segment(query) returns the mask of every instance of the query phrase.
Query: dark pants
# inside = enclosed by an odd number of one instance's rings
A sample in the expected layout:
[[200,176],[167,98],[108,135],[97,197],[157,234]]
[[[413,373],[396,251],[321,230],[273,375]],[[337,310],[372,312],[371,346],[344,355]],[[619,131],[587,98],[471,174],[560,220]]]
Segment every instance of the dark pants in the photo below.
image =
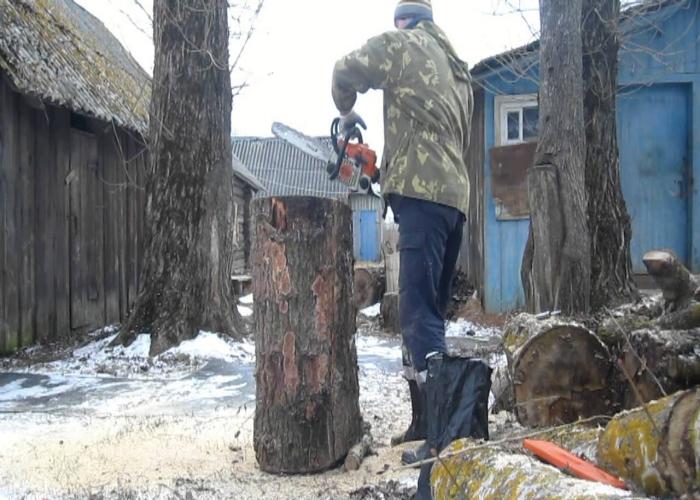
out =
[[399,313],[403,342],[408,349],[413,367],[418,373],[427,369],[425,356],[432,352],[446,353],[444,322],[447,308],[451,295],[452,281],[460,249],[465,216],[457,209],[429,201],[391,195],[390,204],[399,224],[400,273],[399,278]]

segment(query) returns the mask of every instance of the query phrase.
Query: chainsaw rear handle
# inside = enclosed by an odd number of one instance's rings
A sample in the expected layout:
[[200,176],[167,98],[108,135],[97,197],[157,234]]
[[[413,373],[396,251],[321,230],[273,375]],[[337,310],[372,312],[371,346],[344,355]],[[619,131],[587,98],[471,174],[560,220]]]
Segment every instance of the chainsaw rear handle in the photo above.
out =
[[[360,129],[357,124],[347,130],[341,131],[339,127],[341,119],[338,117],[332,121],[330,134],[333,148],[337,157],[335,165],[328,163],[327,170],[330,180],[335,180],[339,174],[340,168],[346,156],[347,145],[351,140],[356,139],[360,144],[363,143],[363,137]],[[363,122],[360,124],[366,127]]]

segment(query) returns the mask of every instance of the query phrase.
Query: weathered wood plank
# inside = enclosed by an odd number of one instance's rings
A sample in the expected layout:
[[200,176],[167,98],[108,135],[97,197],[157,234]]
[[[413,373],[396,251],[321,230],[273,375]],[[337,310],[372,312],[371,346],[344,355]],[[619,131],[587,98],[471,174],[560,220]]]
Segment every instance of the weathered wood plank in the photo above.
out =
[[70,172],[68,178],[70,189],[70,276],[71,330],[84,328],[88,323],[88,305],[86,279],[87,272],[85,256],[87,252],[85,241],[86,224],[83,205],[86,199],[86,161],[85,156],[86,150],[83,145],[84,137],[82,133],[75,130],[71,130]]
[[86,233],[87,259],[86,266],[87,272],[88,326],[93,329],[104,325],[104,247],[103,214],[104,208],[103,185],[101,174],[102,167],[99,161],[98,144],[97,136],[92,135],[85,135],[84,142],[86,164],[85,203],[83,207],[86,224]]
[[55,166],[54,175],[55,203],[54,262],[54,289],[56,322],[56,338],[65,338],[70,335],[71,330],[70,321],[70,225],[70,177],[70,112],[59,108],[52,108],[52,134],[55,150]]
[[115,218],[117,222],[117,250],[119,281],[119,301],[120,321],[125,322],[129,312],[128,289],[127,256],[127,226],[126,209],[128,197],[128,188],[127,167],[125,161],[127,151],[125,149],[126,136],[121,132],[117,132],[114,137],[119,143],[117,151],[118,157],[115,167],[115,179],[119,186],[117,193],[117,202]]
[[104,321],[107,325],[120,322],[120,309],[119,258],[118,211],[120,191],[117,169],[119,168],[117,146],[112,128],[99,136],[99,146],[100,162],[102,169],[102,185],[104,201],[104,207],[102,220],[104,240],[103,246],[104,250]]
[[15,123],[16,109],[15,98],[3,78],[0,79],[0,158],[2,165],[0,173],[0,218],[2,229],[0,237],[0,309],[0,352],[14,350],[17,346],[18,296],[16,290],[17,281],[15,260],[16,256],[14,227],[15,197],[15,144],[16,138]]
[[55,196],[53,179],[51,175],[54,170],[54,153],[51,146],[50,119],[49,110],[34,110],[34,119],[36,139],[35,146],[36,151],[35,162],[36,209],[35,226],[35,294],[36,314],[35,318],[36,332],[35,341],[43,343],[52,338],[53,328],[54,289],[53,284],[52,245],[54,227],[52,223],[53,212],[52,205]]
[[34,342],[35,304],[35,271],[34,267],[35,243],[35,191],[34,187],[35,157],[35,140],[33,112],[21,99],[18,103],[18,121],[19,129],[18,160],[19,170],[18,199],[20,208],[18,226],[18,233],[20,272],[19,286],[20,298],[20,324],[19,341],[21,346],[29,346]]

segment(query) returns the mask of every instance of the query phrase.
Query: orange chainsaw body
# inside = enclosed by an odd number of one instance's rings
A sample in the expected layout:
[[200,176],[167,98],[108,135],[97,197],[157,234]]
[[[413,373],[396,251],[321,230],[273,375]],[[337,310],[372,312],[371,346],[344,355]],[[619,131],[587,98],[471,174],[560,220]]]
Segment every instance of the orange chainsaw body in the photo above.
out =
[[357,185],[358,178],[363,178],[368,179],[372,182],[376,182],[379,176],[379,172],[376,164],[377,160],[377,156],[375,151],[365,144],[361,143],[348,143],[345,149],[345,155],[339,169],[338,180],[343,183],[350,186]]

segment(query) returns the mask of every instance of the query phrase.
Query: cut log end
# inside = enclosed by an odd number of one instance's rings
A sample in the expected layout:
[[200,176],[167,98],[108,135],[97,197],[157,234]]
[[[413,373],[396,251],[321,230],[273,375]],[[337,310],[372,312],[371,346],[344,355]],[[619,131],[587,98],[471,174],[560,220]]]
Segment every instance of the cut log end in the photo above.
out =
[[544,330],[532,337],[514,354],[512,364],[516,416],[521,424],[534,427],[538,427],[572,422],[580,418],[610,413],[612,398],[608,380],[612,371],[608,350],[598,337],[584,327],[572,324],[560,324]]

